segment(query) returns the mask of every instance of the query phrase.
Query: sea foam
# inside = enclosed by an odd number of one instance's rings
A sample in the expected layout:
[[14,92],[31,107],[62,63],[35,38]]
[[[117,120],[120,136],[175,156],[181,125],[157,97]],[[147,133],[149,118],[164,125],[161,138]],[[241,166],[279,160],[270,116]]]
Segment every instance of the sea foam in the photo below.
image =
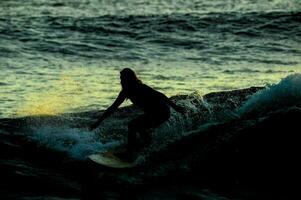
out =
[[86,130],[77,128],[73,128],[66,126],[51,126],[47,126],[35,127],[29,137],[33,140],[37,141],[39,145],[62,152],[65,152],[72,157],[76,159],[82,160],[86,159],[89,154],[101,152],[111,149],[121,144],[117,141],[107,142],[105,143],[98,138],[96,132]]
[[244,104],[240,109],[239,107],[239,113],[243,115],[250,113],[266,113],[268,112],[295,106],[301,106],[301,74],[292,74],[283,79],[277,84],[267,86],[267,88],[259,91],[252,96]]

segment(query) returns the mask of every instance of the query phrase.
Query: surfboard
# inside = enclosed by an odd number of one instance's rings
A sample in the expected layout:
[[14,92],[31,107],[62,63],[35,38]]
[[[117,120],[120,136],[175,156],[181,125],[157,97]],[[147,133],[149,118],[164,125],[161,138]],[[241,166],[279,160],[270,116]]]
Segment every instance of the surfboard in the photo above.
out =
[[115,156],[113,150],[112,152],[108,152],[93,154],[88,156],[89,159],[98,164],[109,167],[114,168],[131,168],[135,166],[135,162],[129,162],[121,159]]

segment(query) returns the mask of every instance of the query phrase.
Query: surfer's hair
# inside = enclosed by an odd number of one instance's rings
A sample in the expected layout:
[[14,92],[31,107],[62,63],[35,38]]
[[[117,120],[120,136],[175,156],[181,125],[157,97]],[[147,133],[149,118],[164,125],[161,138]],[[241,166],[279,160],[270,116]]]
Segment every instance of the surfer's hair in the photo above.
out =
[[120,73],[121,84],[123,89],[128,89],[132,86],[138,83],[142,83],[142,81],[138,78],[136,74],[132,69],[128,68],[125,68],[121,70]]

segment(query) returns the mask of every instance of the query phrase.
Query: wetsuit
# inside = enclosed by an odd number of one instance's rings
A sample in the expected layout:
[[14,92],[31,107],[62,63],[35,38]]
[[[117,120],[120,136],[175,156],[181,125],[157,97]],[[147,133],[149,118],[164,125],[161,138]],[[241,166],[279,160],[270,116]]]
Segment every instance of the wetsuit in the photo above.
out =
[[129,122],[128,127],[128,151],[133,152],[137,146],[137,133],[139,133],[145,145],[150,144],[151,140],[151,135],[145,130],[157,127],[169,119],[170,115],[170,106],[178,112],[184,113],[183,108],[175,104],[167,97],[163,93],[159,92],[148,86],[142,83],[136,83],[131,85],[126,89],[122,89],[118,96],[114,102],[104,113],[98,120],[98,121],[91,126],[91,130],[92,129],[96,128],[101,122],[118,108],[121,103],[126,99],[130,99],[134,105],[139,106],[145,113],[141,115]]
[[137,117],[129,122],[128,127],[128,148],[130,151],[137,146],[137,133],[139,133],[141,138],[143,141],[144,145],[149,145],[151,141],[150,133],[145,130],[157,127],[169,119],[170,115],[170,109],[168,103],[170,100],[163,94],[142,83],[139,83],[132,87],[131,86],[131,90],[125,91],[127,90],[121,90],[120,95],[131,100],[133,104],[137,106],[143,110],[144,114]]

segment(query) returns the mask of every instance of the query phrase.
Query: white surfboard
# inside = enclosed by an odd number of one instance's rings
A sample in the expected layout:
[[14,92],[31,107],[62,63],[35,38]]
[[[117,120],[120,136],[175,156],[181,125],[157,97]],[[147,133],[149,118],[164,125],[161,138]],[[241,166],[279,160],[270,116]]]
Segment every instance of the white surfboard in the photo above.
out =
[[114,155],[113,152],[106,152],[102,153],[99,153],[90,155],[87,157],[96,163],[109,167],[116,168],[131,168],[135,166],[135,162],[130,162],[123,160],[122,160]]

